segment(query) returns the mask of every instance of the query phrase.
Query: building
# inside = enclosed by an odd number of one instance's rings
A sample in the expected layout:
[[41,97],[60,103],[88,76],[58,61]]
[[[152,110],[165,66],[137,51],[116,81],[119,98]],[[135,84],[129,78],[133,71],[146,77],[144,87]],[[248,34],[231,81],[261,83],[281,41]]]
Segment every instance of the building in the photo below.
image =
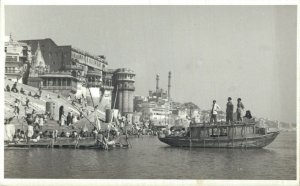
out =
[[[21,42],[27,43],[31,48],[37,59],[39,54],[44,62],[44,66],[48,66],[49,68],[47,74],[42,76],[44,82],[51,82],[58,81],[59,77],[59,72],[69,72],[77,80],[74,80],[77,88],[75,94],[80,97],[83,94],[87,96],[89,101],[93,103],[93,99],[98,99],[97,103],[100,97],[99,88],[101,87],[103,79],[103,71],[106,67],[108,63],[106,61],[103,55],[96,56],[89,53],[80,49],[75,48],[70,45],[58,46],[52,39],[46,38],[47,39],[27,40],[22,40]],[[61,89],[61,87],[56,87],[60,89],[58,89],[50,83],[51,84],[43,84],[41,88],[56,91],[63,91],[64,94],[68,94],[69,90]],[[39,71],[39,76],[46,72]],[[61,80],[67,77],[62,75]],[[51,72],[55,72],[53,76],[51,76]],[[35,67],[34,71],[38,71]],[[66,78],[65,81],[69,81]],[[86,93],[89,91],[92,93]],[[90,90],[87,90],[88,87]]]
[[172,113],[169,108],[161,107],[147,107],[142,109],[142,114],[143,112],[142,117],[145,120],[149,120],[155,125],[168,125],[170,122],[170,120]]
[[[45,61],[41,52],[40,46],[38,42],[38,46],[37,49],[32,57],[32,62],[29,67],[29,74],[27,84],[34,87],[42,87],[43,85],[43,79],[38,76],[41,74],[46,73],[50,71],[50,66],[45,64]],[[44,85],[45,87],[47,86],[45,85]]]
[[113,95],[112,97],[114,101],[112,108],[118,108],[122,114],[131,113],[134,111],[133,102],[133,100],[135,88],[134,84],[135,80],[135,75],[133,71],[129,69],[124,68],[118,69],[113,72],[112,82],[114,86]]
[[99,90],[104,88],[102,83],[103,79],[103,71],[106,67],[108,63],[106,61],[103,55],[96,56],[70,45],[58,46],[52,39],[46,38],[47,39],[26,40],[22,40],[22,42],[27,43],[31,48],[33,53],[35,54],[28,84],[37,87],[42,87],[42,89],[49,90],[66,96],[70,94],[75,94],[75,96],[85,96],[89,104],[94,106],[99,105],[101,96],[104,91]]
[[[85,73],[90,72],[97,70],[101,71],[107,66],[107,62],[104,56],[102,55],[95,56],[87,52],[69,45],[59,46],[50,38],[45,39],[27,40],[21,40],[20,42],[26,43],[31,47],[32,53],[35,53],[38,48],[40,47],[41,52],[45,61],[45,64],[51,66],[51,71],[72,70],[81,70],[84,68]],[[98,74],[100,78],[102,74]]]
[[134,102],[133,100],[134,104],[134,112],[141,112],[144,106],[144,103],[149,101],[147,99],[147,98],[143,96],[134,96]]
[[135,89],[134,84],[135,80],[134,79],[135,75],[131,69],[107,69],[108,64],[104,55],[93,55],[87,52],[69,45],[58,46],[52,39],[46,38],[47,39],[24,40],[20,41],[31,47],[32,53],[34,53],[33,62],[30,70],[29,85],[59,93],[65,96],[72,95],[76,97],[82,97],[86,98],[88,105],[102,109],[115,108],[120,110],[122,114],[133,112],[133,94]]
[[13,40],[11,34],[5,43],[5,78],[19,83],[27,83],[28,70],[27,68],[31,62],[31,57],[32,59],[31,52],[31,47],[25,43],[16,41]]

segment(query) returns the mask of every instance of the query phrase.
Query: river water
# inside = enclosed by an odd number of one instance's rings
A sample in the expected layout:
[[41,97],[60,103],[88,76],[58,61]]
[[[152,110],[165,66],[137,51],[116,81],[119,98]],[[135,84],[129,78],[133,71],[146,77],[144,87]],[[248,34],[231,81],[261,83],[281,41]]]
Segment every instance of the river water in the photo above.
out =
[[160,142],[157,137],[145,136],[141,138],[130,138],[132,148],[126,149],[117,149],[106,151],[98,150],[52,149],[37,148],[33,149],[6,149],[4,153],[4,160],[5,178],[87,178],[110,179],[259,179],[285,179],[287,180],[296,179],[296,132],[281,132],[273,143],[263,149],[211,149],[179,148],[171,147]]

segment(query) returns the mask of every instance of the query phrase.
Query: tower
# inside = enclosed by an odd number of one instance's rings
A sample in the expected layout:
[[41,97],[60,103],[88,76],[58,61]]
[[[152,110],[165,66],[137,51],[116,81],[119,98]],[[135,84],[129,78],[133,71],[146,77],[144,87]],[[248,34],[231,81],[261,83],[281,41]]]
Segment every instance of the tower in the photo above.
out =
[[38,42],[36,51],[33,59],[33,63],[31,67],[31,72],[30,76],[33,77],[38,75],[38,74],[46,71],[47,67],[45,63],[45,61],[43,55],[41,51],[39,42]]
[[172,99],[171,98],[171,94],[170,92],[171,90],[171,71],[169,71],[168,80],[168,100]]
[[123,68],[121,69],[117,69],[114,74],[114,82],[115,86],[114,91],[113,102],[114,102],[115,99],[115,103],[113,103],[113,109],[115,105],[115,108],[118,108],[122,115],[133,112],[133,100],[135,88],[134,84],[135,80],[135,75],[133,71],[129,69]]
[[159,89],[159,75],[156,75],[156,93],[158,93]]

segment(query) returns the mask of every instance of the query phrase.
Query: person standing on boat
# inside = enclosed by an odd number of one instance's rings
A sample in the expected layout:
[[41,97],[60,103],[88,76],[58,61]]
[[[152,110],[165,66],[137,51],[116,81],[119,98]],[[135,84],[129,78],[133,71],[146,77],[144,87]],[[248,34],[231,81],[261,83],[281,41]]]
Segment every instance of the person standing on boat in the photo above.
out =
[[216,104],[216,100],[213,100],[213,106],[212,104],[211,114],[210,123],[216,123],[217,121],[217,113],[218,115],[217,111],[221,110],[220,106]]
[[244,110],[244,106],[242,102],[241,103],[241,98],[238,98],[237,101],[238,102],[237,105],[237,112],[236,110],[237,114],[237,121],[242,121],[242,111]]
[[233,120],[233,115],[234,105],[233,105],[231,100],[233,99],[230,97],[228,97],[228,101],[226,105],[226,122],[228,125],[230,121],[232,124]]

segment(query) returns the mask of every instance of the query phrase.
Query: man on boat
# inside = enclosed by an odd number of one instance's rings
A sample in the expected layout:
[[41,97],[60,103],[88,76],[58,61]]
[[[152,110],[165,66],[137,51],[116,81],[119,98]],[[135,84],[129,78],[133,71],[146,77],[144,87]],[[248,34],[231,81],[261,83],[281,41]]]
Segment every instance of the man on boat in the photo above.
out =
[[233,113],[234,107],[231,100],[233,99],[230,97],[228,97],[228,101],[226,105],[226,122],[228,125],[230,121],[231,124],[233,121]]
[[238,101],[237,106],[237,121],[242,121],[242,111],[244,110],[244,106],[242,102],[241,103],[241,98],[238,98],[237,101]]
[[213,103],[211,113],[210,123],[214,123],[214,125],[217,121],[217,113],[218,115],[217,111],[221,110],[220,106],[216,104],[216,100],[213,100]]

